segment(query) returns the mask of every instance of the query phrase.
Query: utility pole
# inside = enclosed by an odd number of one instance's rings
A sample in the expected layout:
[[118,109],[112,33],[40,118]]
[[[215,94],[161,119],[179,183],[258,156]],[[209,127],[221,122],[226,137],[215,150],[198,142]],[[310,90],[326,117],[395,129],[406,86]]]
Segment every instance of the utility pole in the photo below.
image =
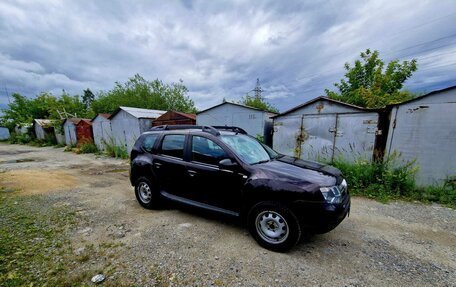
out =
[[257,78],[256,85],[254,89],[253,90],[255,93],[255,98],[257,99],[261,99],[262,97],[261,93],[263,92],[262,87],[261,89],[259,78]]

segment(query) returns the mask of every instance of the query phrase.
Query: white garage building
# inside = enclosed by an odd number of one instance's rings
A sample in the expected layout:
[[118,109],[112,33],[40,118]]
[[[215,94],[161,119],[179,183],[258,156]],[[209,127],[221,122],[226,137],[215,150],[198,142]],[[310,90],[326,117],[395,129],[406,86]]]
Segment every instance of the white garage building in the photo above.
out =
[[132,149],[134,144],[138,137],[144,132],[150,129],[154,120],[166,112],[167,111],[125,107],[120,107],[108,118],[111,122],[112,135],[116,146],[124,146],[129,154]]
[[196,125],[207,126],[236,126],[242,128],[249,134],[253,136],[260,136],[264,137],[265,143],[270,144],[272,137],[271,133],[272,131],[272,121],[271,117],[277,115],[275,114],[251,107],[235,103],[228,102],[224,102],[220,104],[199,112],[197,113],[196,120]]

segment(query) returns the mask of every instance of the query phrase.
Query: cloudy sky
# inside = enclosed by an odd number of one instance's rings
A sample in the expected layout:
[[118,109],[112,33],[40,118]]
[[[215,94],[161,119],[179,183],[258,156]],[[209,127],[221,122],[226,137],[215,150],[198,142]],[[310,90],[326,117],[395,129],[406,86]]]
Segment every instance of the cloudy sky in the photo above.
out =
[[388,61],[393,59],[408,60],[414,58],[418,59],[419,69],[406,84],[407,89],[418,92],[426,92],[456,84],[456,1],[393,1],[387,0],[365,1],[190,1],[27,1],[15,1],[1,0],[0,8],[0,108],[8,102],[7,93],[18,92],[29,97],[43,91],[49,91],[59,95],[63,89],[72,94],[81,94],[83,89],[88,88],[95,92],[112,88],[115,81],[125,82],[128,78],[138,73],[147,79],[160,79],[166,82],[176,82],[182,79],[197,107],[202,109],[221,102],[224,97],[229,100],[237,100],[255,87],[256,78],[260,78],[265,97],[282,111],[320,95],[344,75],[343,64],[354,60],[366,48],[379,50],[381,57]]

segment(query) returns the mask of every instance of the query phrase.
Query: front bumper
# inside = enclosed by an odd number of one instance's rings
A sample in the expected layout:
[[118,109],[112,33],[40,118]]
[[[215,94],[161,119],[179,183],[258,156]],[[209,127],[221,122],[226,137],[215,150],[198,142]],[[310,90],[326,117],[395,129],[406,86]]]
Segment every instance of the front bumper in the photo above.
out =
[[350,195],[347,193],[341,203],[337,204],[321,203],[299,201],[295,202],[293,210],[298,217],[303,227],[312,232],[317,233],[325,233],[331,231],[336,227],[349,215],[351,204]]

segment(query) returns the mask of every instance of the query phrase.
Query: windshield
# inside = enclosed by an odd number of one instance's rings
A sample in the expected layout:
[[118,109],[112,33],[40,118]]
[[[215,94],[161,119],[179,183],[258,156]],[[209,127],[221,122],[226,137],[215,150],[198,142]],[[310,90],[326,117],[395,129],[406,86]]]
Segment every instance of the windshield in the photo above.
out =
[[244,135],[236,134],[238,135],[222,135],[221,138],[223,142],[233,149],[235,153],[239,156],[241,160],[249,164],[253,164],[270,161],[269,160],[278,156],[278,154],[269,148],[266,149],[263,145],[256,140],[248,136]]

